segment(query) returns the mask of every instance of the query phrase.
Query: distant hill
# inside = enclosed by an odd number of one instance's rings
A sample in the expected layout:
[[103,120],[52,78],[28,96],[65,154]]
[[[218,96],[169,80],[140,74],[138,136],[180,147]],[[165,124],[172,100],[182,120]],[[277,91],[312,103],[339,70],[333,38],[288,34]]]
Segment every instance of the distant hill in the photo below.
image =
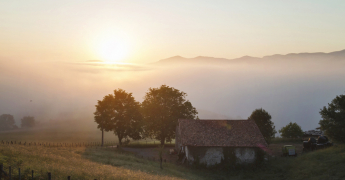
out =
[[261,58],[257,57],[245,56],[238,58],[233,59],[219,58],[203,56],[199,56],[194,58],[187,58],[179,56],[176,56],[165,59],[160,60],[152,64],[156,65],[177,64],[220,64],[243,63],[265,62],[270,61],[296,61],[303,60],[307,61],[309,60],[313,61],[320,60],[324,61],[331,60],[345,60],[345,50],[340,50],[342,51],[338,51],[327,53],[318,52],[314,53],[292,53],[284,55],[278,54],[273,55],[265,56]]

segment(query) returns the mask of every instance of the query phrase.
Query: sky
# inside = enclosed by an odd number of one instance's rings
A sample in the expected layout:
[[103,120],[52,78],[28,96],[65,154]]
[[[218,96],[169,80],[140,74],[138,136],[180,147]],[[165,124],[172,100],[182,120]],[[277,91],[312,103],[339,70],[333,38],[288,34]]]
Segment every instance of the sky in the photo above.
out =
[[214,66],[194,64],[190,65],[180,64],[161,66],[151,65],[154,62],[178,55],[189,58],[204,56],[230,59],[246,56],[263,57],[269,55],[308,52],[332,52],[345,49],[345,1],[339,1],[296,0],[286,1],[261,0],[233,1],[196,1],[192,0],[158,1],[114,1],[62,0],[58,1],[38,0],[0,1],[0,114],[13,114],[18,124],[23,116],[35,116],[38,121],[73,120],[81,120],[95,126],[93,115],[97,102],[115,89],[121,88],[133,94],[137,101],[142,102],[143,98],[150,87],[154,88],[166,84],[187,93],[187,97],[198,110],[200,118],[215,119],[247,119],[254,109],[263,108],[271,114],[277,130],[290,122],[298,122],[304,131],[316,128],[320,119],[319,110],[338,95],[345,93],[345,58],[336,61],[324,58],[319,54],[310,59],[300,56],[290,57],[284,60],[276,56],[267,61],[263,59],[256,61]]
[[241,57],[246,55],[260,57],[267,55],[307,52],[329,52],[344,49],[345,45],[345,22],[345,1],[298,0],[282,1],[263,0],[229,1],[218,0],[212,1],[181,0],[171,1],[159,0],[135,1],[131,0],[117,1],[63,0],[59,1],[39,0],[17,0],[15,1],[0,1],[0,56],[9,59],[17,59],[29,61],[69,61],[102,60],[125,63],[137,63],[142,64],[178,55],[185,57],[207,56],[231,59]]

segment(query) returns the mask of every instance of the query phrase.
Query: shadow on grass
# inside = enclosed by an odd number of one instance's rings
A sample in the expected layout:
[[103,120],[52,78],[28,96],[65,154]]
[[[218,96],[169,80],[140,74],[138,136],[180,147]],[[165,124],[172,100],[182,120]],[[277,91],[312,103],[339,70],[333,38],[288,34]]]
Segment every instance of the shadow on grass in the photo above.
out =
[[212,168],[207,168],[203,166],[195,165],[180,165],[169,163],[163,163],[163,171],[159,167],[159,162],[136,157],[134,153],[127,152],[116,148],[88,148],[82,155],[83,157],[92,161],[104,164],[147,173],[155,175],[158,175],[174,177],[186,179],[253,179],[286,179],[288,171],[291,167],[291,162],[295,161],[296,158],[274,158],[264,162],[259,165],[240,166],[226,167],[216,166]]
[[116,167],[137,171],[139,171],[154,175],[166,176],[179,178],[186,179],[212,179],[210,178],[205,178],[198,173],[199,172],[192,169],[186,169],[186,168],[169,163],[163,163],[163,170],[160,169],[159,161],[155,161],[144,159],[145,158],[136,157],[134,153],[127,152],[117,148],[87,148],[82,155],[83,158],[99,163],[106,165],[110,165]]

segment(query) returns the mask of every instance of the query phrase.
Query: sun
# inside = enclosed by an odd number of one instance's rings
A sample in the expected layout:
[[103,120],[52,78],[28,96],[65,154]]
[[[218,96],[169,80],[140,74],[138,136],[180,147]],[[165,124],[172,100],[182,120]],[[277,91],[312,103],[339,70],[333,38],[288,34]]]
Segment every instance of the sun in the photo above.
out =
[[119,37],[115,38],[114,37],[110,38],[104,38],[99,44],[98,49],[98,53],[102,60],[108,63],[123,63],[123,62],[128,55],[129,53],[129,49],[130,49],[128,41],[127,41],[124,39]]

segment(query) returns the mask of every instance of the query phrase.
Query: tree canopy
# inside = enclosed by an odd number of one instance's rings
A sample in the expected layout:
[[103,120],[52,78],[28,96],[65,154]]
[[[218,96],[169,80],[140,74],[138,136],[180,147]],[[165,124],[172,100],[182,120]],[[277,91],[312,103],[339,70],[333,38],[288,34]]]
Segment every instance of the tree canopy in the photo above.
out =
[[31,116],[24,116],[21,120],[21,127],[24,128],[31,128],[35,126],[36,124],[35,118]]
[[255,122],[258,126],[267,143],[269,144],[271,142],[271,138],[274,137],[276,132],[274,124],[271,120],[271,116],[268,112],[261,108],[262,109],[257,109],[253,111],[251,115],[248,119],[251,119],[255,121]]
[[147,136],[160,140],[161,144],[164,145],[165,141],[170,141],[175,137],[175,133],[176,127],[178,123],[178,119],[194,119],[198,111],[192,105],[186,98],[187,94],[175,88],[164,85],[158,88],[149,88],[149,90],[146,94],[142,103],[142,114],[144,119],[145,125],[145,132]]
[[328,107],[324,106],[321,110],[320,108],[320,114],[322,118],[323,119],[319,121],[320,129],[324,131],[326,135],[334,140],[345,143],[345,95],[340,95],[335,98],[334,98],[331,103],[328,103]]
[[279,130],[279,134],[280,133],[282,137],[287,138],[298,138],[302,137],[304,133],[303,132],[300,126],[296,123],[294,123],[290,122],[289,124],[284,127],[283,127]]
[[13,115],[9,114],[2,114],[0,117],[0,131],[3,130],[12,130],[15,126],[15,121]]
[[141,139],[142,131],[142,117],[140,111],[140,106],[139,102],[135,101],[134,96],[133,98],[132,93],[128,93],[122,89],[114,90],[114,95],[110,94],[105,96],[103,100],[99,100],[96,106],[96,112],[94,113],[94,117],[95,121],[98,125],[98,129],[103,129],[107,131],[113,131],[118,138],[120,145],[122,145],[122,140],[130,138],[137,140],[137,139]]

